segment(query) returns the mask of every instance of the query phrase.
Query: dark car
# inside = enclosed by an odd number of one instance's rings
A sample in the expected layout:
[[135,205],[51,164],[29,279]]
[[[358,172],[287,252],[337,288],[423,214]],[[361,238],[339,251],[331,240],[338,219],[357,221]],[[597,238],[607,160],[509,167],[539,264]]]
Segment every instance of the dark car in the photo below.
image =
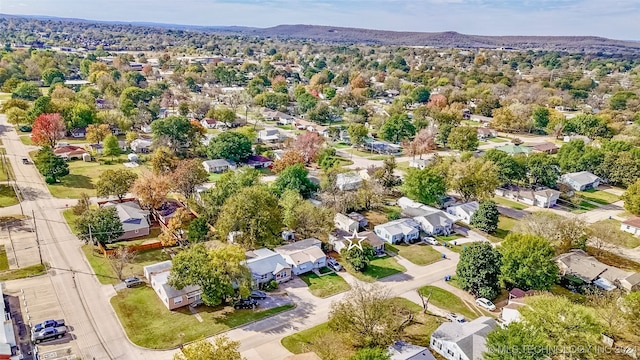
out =
[[234,303],[234,309],[252,309],[258,306],[258,302],[254,299],[251,298],[247,299],[241,299]]
[[22,158],[22,163],[27,165],[31,163],[30,162],[28,158]]
[[250,295],[249,297],[253,299],[264,299],[268,296],[267,295],[265,292],[257,290],[253,290]]
[[131,277],[124,280],[125,286],[128,288],[130,288],[142,285],[143,283],[139,278],[135,277]]
[[32,331],[35,332],[39,332],[45,329],[46,328],[50,328],[61,327],[65,326],[65,321],[62,319],[58,320],[46,320],[40,323],[35,324],[33,327]]

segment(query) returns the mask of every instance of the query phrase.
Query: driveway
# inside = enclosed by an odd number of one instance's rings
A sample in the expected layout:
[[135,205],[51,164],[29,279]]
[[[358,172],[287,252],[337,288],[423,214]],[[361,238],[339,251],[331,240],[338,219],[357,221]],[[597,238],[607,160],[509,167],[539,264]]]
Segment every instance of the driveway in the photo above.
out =
[[525,216],[529,214],[527,211],[518,210],[512,208],[499,205],[497,207],[500,214],[514,219],[521,219]]

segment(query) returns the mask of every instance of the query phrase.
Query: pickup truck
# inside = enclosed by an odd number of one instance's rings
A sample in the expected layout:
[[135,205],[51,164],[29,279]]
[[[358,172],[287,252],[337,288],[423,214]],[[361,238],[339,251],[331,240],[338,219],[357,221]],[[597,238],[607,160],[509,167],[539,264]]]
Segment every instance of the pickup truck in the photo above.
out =
[[45,320],[44,322],[36,324],[33,327],[32,332],[38,332],[46,328],[54,327],[61,327],[65,326],[65,321],[63,320]]
[[66,335],[67,331],[66,326],[61,326],[57,327],[49,327],[33,333],[31,339],[36,345],[44,341],[48,341],[54,339],[60,339]]

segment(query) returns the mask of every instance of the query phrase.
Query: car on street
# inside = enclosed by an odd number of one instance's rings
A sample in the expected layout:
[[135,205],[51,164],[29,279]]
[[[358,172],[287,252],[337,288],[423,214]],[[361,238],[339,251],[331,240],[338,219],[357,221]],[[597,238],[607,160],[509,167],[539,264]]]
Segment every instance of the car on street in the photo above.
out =
[[46,328],[55,327],[61,327],[65,326],[65,321],[62,319],[58,320],[46,320],[40,323],[35,324],[32,329],[33,333],[38,332]]
[[22,158],[22,163],[26,165],[29,165],[30,163],[29,159],[27,158]]
[[131,277],[124,280],[124,283],[127,288],[130,288],[138,286],[143,285],[143,283],[139,278],[135,277]]
[[447,319],[453,322],[463,323],[467,321],[463,315],[451,312],[447,314]]
[[234,309],[252,309],[258,306],[258,302],[254,299],[250,298],[248,299],[241,299],[235,302],[234,305]]
[[327,263],[328,267],[337,272],[341,271],[342,270],[342,266],[333,258],[328,257],[327,259]]
[[475,300],[476,304],[477,305],[486,309],[490,311],[494,311],[496,308],[496,306],[489,300],[485,298],[479,298]]
[[257,290],[252,290],[249,297],[253,299],[264,299],[268,296],[267,295],[265,292]]
[[435,238],[431,237],[424,237],[423,240],[426,243],[432,245],[439,245],[439,243]]
[[66,326],[60,326],[56,327],[48,327],[41,330],[32,334],[31,340],[36,344],[46,341],[56,339],[61,339],[66,334],[67,330]]

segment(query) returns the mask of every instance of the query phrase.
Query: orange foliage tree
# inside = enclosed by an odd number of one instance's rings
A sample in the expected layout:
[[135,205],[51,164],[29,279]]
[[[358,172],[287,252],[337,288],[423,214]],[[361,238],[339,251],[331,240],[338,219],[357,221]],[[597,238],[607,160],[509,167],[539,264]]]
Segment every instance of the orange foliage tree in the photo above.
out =
[[284,153],[280,159],[274,161],[272,167],[272,171],[275,173],[279,173],[289,166],[293,165],[298,163],[303,164],[305,163],[305,159],[304,155],[300,152],[296,150],[289,150]]
[[64,137],[65,133],[65,126],[61,116],[57,113],[51,114],[42,114],[36,118],[33,125],[31,138],[33,143],[40,146],[46,146],[55,147],[58,141]]
[[304,132],[297,137],[293,144],[293,149],[300,152],[304,157],[306,163],[314,162],[324,142],[324,140],[318,133],[314,132]]

